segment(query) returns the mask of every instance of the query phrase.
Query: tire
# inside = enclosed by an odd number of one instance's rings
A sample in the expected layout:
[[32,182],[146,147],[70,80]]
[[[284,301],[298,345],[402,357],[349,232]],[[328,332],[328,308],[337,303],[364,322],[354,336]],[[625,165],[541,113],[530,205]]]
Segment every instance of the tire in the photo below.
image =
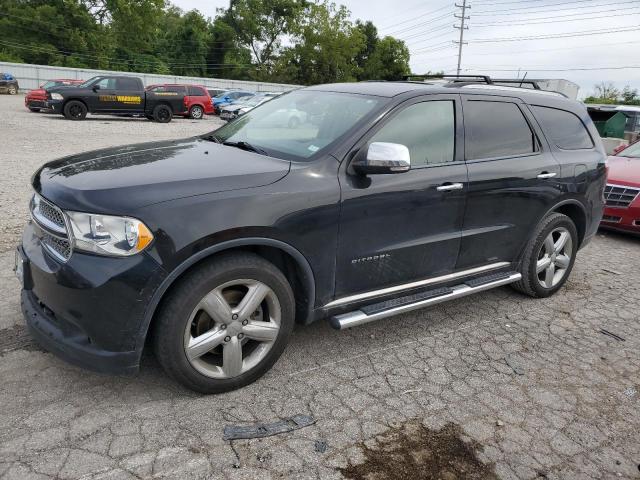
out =
[[[263,258],[251,253],[234,253],[222,255],[198,266],[186,275],[164,300],[155,321],[153,332],[153,343],[156,357],[168,375],[188,388],[203,393],[221,393],[242,387],[258,379],[273,366],[284,350],[294,325],[295,303],[292,289],[281,271]],[[248,291],[262,299],[254,311],[254,304],[246,312],[227,309],[237,307],[248,298]],[[205,333],[212,342],[202,348],[193,338],[203,338]],[[204,304],[213,313],[210,317],[204,310]]]
[[196,105],[192,106],[189,112],[189,116],[190,118],[198,120],[203,118],[204,116],[204,108],[199,105]]
[[29,110],[32,112],[40,112],[40,108],[37,108],[29,107]]
[[77,100],[71,100],[65,104],[63,111],[65,118],[72,120],[82,120],[86,118],[87,113],[87,109],[86,105],[82,102]]
[[153,118],[156,122],[161,123],[168,123],[172,120],[173,113],[170,107],[166,105],[162,104],[156,106],[153,111]]
[[298,117],[293,116],[295,117],[291,117],[288,122],[288,127],[293,129],[297,128],[300,124],[300,119],[299,121]]
[[[535,298],[544,298],[553,295],[562,287],[569,277],[574,265],[579,242],[577,230],[574,223],[568,216],[558,213],[552,213],[543,219],[537,227],[523,253],[520,270],[522,277],[520,281],[512,284],[513,288],[520,292]],[[560,242],[561,236],[564,243]],[[557,248],[562,244],[563,248]]]
[[10,86],[8,89],[8,94],[10,95],[14,95],[18,93],[18,91],[16,87],[14,86]]

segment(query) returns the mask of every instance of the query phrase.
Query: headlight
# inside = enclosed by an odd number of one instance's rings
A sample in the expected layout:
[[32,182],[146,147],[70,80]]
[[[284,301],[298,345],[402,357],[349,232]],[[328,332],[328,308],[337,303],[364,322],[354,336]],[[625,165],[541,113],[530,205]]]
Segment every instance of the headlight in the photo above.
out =
[[57,93],[51,93],[51,99],[56,100],[63,100],[63,96],[61,94]]
[[110,256],[129,256],[141,252],[152,242],[153,236],[149,229],[140,221],[134,218],[91,214],[76,212],[66,212],[70,220],[74,241],[74,249]]

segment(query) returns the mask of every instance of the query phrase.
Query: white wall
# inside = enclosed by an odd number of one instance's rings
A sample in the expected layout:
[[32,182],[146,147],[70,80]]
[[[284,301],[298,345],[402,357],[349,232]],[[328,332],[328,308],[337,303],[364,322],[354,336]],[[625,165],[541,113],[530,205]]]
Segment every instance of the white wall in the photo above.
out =
[[59,78],[78,79],[88,79],[94,76],[105,74],[129,75],[142,78],[144,85],[163,83],[179,83],[196,84],[214,88],[243,89],[254,91],[287,91],[300,87],[296,85],[222,79],[212,78],[190,77],[114,71],[70,68],[66,67],[49,66],[4,62],[0,62],[0,72],[12,73],[18,80],[20,89],[32,89],[37,88],[46,80]]

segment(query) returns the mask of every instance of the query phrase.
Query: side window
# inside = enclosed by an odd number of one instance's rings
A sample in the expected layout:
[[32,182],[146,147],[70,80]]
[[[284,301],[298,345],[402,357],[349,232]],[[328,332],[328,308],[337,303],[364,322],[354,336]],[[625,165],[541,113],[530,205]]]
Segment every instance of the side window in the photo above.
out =
[[559,148],[568,150],[585,149],[591,149],[594,145],[592,139],[585,126],[578,116],[570,112],[553,108],[531,105],[531,109],[541,125],[545,133],[554,144]]
[[98,85],[101,89],[115,89],[115,79],[111,78],[102,78],[94,85]]
[[441,101],[437,100],[418,103],[407,107],[394,117],[371,138],[370,142],[385,142],[396,143],[404,145],[409,149],[412,167],[417,167],[448,162],[452,162],[454,158],[455,132],[455,121],[454,102],[449,100]]
[[187,87],[188,91],[188,95],[191,96],[200,96],[204,95],[199,87],[189,86]]
[[466,155],[468,159],[480,159],[521,155],[538,151],[537,140],[521,110],[515,103],[507,102],[470,100],[465,104],[464,113],[464,120],[466,132],[466,141],[467,151]]
[[131,78],[117,78],[117,89],[122,90],[136,91],[140,89],[140,85],[137,79]]

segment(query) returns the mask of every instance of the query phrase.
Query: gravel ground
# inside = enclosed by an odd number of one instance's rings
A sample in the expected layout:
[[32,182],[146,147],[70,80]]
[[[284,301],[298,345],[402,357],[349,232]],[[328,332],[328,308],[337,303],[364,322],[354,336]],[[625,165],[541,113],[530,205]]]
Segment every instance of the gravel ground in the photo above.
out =
[[[600,234],[581,252],[567,287],[549,300],[533,300],[504,288],[339,333],[322,322],[295,331],[288,349],[270,373],[245,389],[217,396],[197,396],[166,379],[152,356],[145,356],[141,373],[133,378],[101,376],[72,367],[43,352],[25,338],[18,297],[18,283],[12,276],[13,249],[26,216],[30,174],[43,162],[67,154],[149,138],[176,138],[204,132],[216,126],[215,121],[177,120],[166,126],[139,120],[94,117],[82,123],[65,121],[61,117],[28,113],[19,97],[0,96],[0,167],[5,174],[0,181],[0,330],[0,478],[123,478],[342,478],[417,478],[429,475],[440,478],[561,479],[640,478],[640,254],[640,240],[615,234]],[[275,421],[296,414],[313,415],[315,425],[265,439],[223,441],[223,426]]]

